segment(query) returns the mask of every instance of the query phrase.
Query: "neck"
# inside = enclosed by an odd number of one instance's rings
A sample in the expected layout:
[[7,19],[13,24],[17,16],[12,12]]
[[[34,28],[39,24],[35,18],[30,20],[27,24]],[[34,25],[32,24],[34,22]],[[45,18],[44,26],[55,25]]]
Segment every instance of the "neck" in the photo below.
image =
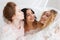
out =
[[28,29],[33,29],[33,23],[29,22],[27,23]]
[[20,29],[21,25],[19,25],[20,23],[18,22],[21,22],[17,20],[13,20],[12,25],[14,25],[14,27],[17,27],[15,28]]
[[28,25],[29,26],[33,26],[31,22],[27,23]]

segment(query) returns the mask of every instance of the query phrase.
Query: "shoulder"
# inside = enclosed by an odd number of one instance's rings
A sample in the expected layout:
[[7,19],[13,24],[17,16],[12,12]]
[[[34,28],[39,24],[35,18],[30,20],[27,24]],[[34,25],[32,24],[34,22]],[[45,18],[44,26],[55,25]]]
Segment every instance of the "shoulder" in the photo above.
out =
[[2,26],[2,32],[4,32],[5,33],[9,31],[10,27],[9,25],[6,25]]

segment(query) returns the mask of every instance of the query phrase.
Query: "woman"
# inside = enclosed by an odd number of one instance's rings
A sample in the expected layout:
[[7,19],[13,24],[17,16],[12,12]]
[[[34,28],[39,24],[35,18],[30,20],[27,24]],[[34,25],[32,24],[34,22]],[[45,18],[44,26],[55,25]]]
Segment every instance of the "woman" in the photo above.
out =
[[31,34],[35,33],[38,29],[37,27],[37,23],[35,14],[33,10],[29,8],[24,8],[21,10],[24,14],[24,23],[25,35],[27,34]]
[[38,23],[39,27],[42,29],[46,27],[53,21],[54,21],[55,18],[57,13],[56,11],[52,9],[53,10],[43,12],[43,13],[39,22]]
[[[33,36],[33,38],[31,37],[31,39],[30,40],[60,40],[60,18],[59,17],[60,17],[60,14],[59,13],[57,13],[57,11],[54,10],[51,10],[49,11],[51,13],[51,18],[47,18],[47,19],[51,19],[49,20],[46,25],[49,25],[49,26],[47,26],[47,27],[45,26],[46,28],[42,30]],[[47,14],[45,14],[45,17],[44,20],[42,19],[42,17],[41,17],[41,20],[40,23],[44,24],[45,23],[45,20],[48,21],[45,19],[47,17]],[[42,20],[44,21],[42,22]],[[58,15],[57,15],[58,14]],[[58,17],[58,18],[57,17]],[[57,19],[57,20],[56,20]],[[44,22],[44,23],[43,22]],[[51,23],[51,24],[50,23]],[[50,25],[49,24],[50,24]],[[29,39],[29,38],[28,38]]]
[[1,40],[24,40],[24,27],[23,29],[24,25],[24,20],[23,22],[24,17],[23,13],[18,9],[17,5],[13,2],[8,2],[4,8],[3,13],[4,21],[5,23],[3,27],[2,28]]
[[[39,33],[34,34],[33,39],[32,36],[30,40],[57,40],[58,40],[55,35],[54,32],[55,28],[57,24],[56,22],[53,22],[57,14],[58,13],[54,10],[51,10],[47,11],[43,12],[43,13],[39,22],[39,23],[41,30],[41,31],[37,32]],[[42,26],[40,25],[43,24]],[[29,39],[28,37],[27,39]],[[51,24],[50,25],[50,23],[51,23]],[[55,25],[55,23],[56,23],[56,24]],[[44,29],[44,28],[45,28],[46,29]],[[54,36],[55,36],[55,37],[54,38]],[[56,38],[57,39],[55,39],[55,38]],[[43,29],[43,30],[42,30],[42,29]]]

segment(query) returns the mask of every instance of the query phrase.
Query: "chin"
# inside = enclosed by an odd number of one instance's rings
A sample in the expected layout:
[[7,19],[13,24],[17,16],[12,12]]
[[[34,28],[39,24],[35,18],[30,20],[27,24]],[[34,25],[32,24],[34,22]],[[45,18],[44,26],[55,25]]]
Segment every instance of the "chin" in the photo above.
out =
[[34,22],[34,20],[31,20],[31,22]]

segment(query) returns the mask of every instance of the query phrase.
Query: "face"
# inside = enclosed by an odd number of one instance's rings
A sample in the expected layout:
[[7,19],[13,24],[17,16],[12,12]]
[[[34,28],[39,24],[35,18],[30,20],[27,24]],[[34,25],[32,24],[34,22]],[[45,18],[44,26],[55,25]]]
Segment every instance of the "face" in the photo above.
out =
[[13,18],[14,18],[14,21],[16,18],[17,21],[21,20],[21,22],[24,18],[24,14],[23,13],[19,8],[19,7],[16,6],[15,10],[16,8],[16,12],[14,13],[16,13]]
[[26,18],[29,23],[30,22],[34,22],[35,18],[35,16],[33,12],[29,9],[26,11],[27,16],[26,14]]
[[40,22],[43,24],[46,22],[44,21],[48,21],[47,20],[51,14],[48,10],[47,12],[44,13],[41,18]]

